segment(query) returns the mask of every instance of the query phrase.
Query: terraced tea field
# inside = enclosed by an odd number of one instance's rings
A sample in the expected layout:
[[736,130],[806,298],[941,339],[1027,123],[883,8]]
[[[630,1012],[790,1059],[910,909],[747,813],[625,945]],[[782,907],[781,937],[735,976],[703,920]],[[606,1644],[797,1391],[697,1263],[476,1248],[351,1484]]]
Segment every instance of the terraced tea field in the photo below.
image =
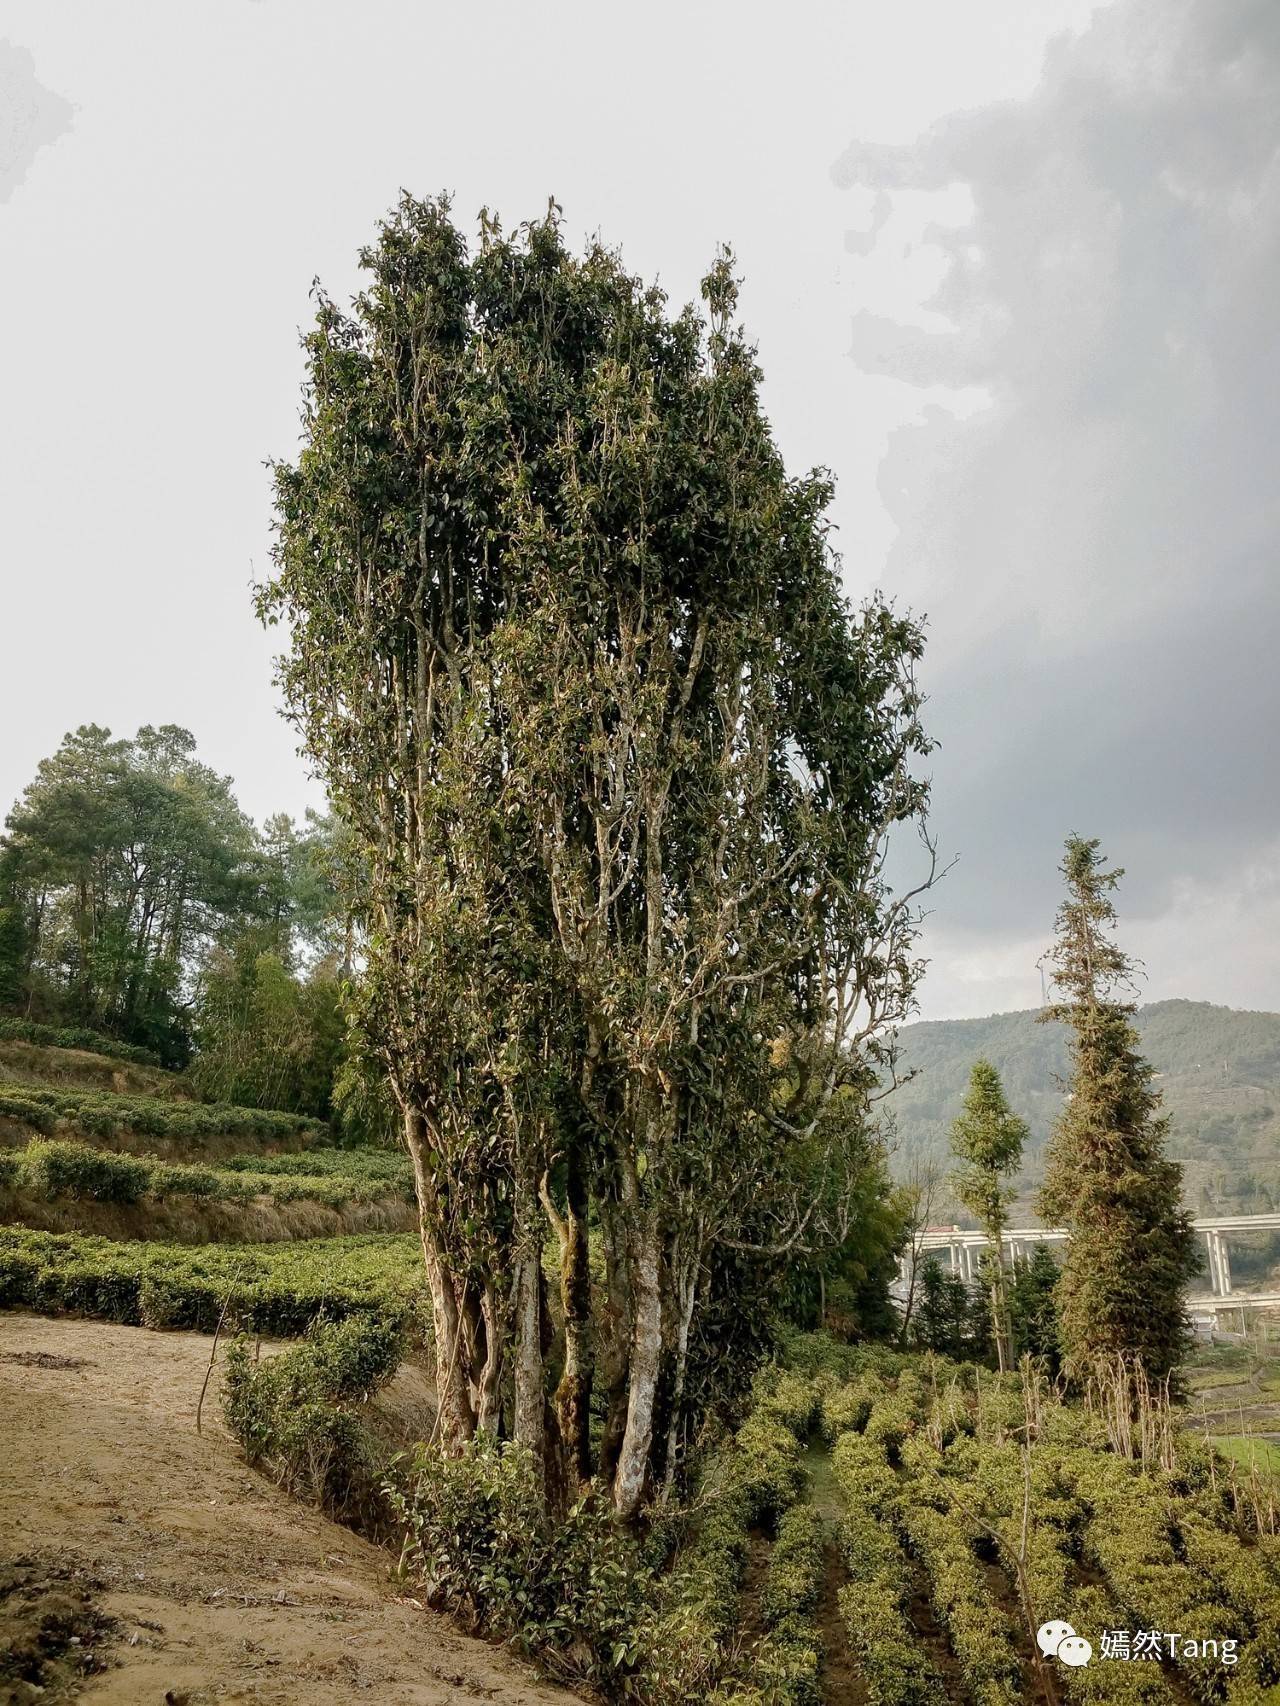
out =
[[[791,1367],[761,1377],[752,1414],[720,1454],[704,1489],[709,1511],[684,1566],[715,1629],[727,1633],[744,1623],[756,1642],[749,1681],[769,1699],[911,1706],[942,1700],[992,1706],[1021,1701],[1218,1703],[1243,1706],[1280,1701],[1280,1551],[1275,1508],[1257,1505],[1248,1476],[1188,1429],[1169,1434],[1146,1464],[1114,1453],[1099,1419],[1063,1403],[1042,1384],[964,1366],[800,1340]],[[1078,1668],[1041,1652],[1036,1632],[1046,1623],[1068,1623],[1093,1651]]]
[[[205,1407],[208,1440],[193,1428],[212,1332],[241,1330],[265,1340],[269,1362],[319,1320],[401,1328],[409,1358],[377,1401],[344,1402],[335,1441],[350,1440],[377,1480],[394,1449],[431,1432],[433,1395],[413,1352],[429,1332],[409,1167],[397,1152],[337,1150],[313,1121],[193,1102],[150,1067],[22,1040],[24,1075],[0,1089],[0,1308],[0,1370],[37,1382],[38,1404],[13,1401],[15,1461],[26,1465],[23,1501],[3,1513],[11,1546],[31,1538],[30,1500],[48,1499],[50,1537],[97,1537],[76,1566],[90,1601],[140,1638],[127,1657],[85,1683],[86,1699],[126,1700],[122,1688],[216,1677],[226,1689],[287,1672],[295,1680],[279,1699],[337,1700],[349,1675],[394,1701],[441,1701],[441,1677],[410,1683],[404,1644],[422,1607],[387,1621],[385,1590],[366,1585],[395,1562],[237,1464],[213,1400]],[[679,1706],[701,1699],[752,1706],[1092,1706],[1279,1706],[1280,1694],[1280,1526],[1266,1442],[1233,1438],[1232,1417],[1271,1403],[1274,1374],[1244,1353],[1214,1352],[1191,1374],[1192,1404],[1177,1429],[1161,1428],[1143,1462],[1116,1454],[1100,1419],[1032,1377],[796,1335],[782,1361],[760,1372],[746,1417],[711,1449],[652,1583],[648,1643],[671,1656],[665,1677],[634,1698]],[[269,1535],[310,1524],[327,1556],[361,1559],[359,1589],[344,1563],[332,1604],[356,1668],[343,1672],[322,1625],[325,1586],[253,1553],[244,1514],[256,1510]],[[138,1583],[111,1575],[109,1537],[93,1515],[108,1469],[85,1428],[127,1441],[153,1428],[155,1464],[131,1461],[116,1511],[120,1557],[138,1555]],[[206,1606],[238,1594],[258,1644],[234,1682],[226,1616],[192,1609],[193,1593]],[[1036,1642],[1044,1623],[1068,1624],[1092,1649],[1088,1664],[1071,1666]],[[302,1492],[320,1485],[313,1462],[285,1463],[265,1437],[253,1462]],[[199,1531],[225,1564],[223,1585],[199,1570],[183,1535]],[[169,1470],[206,1492],[211,1522],[187,1505]],[[483,1673],[494,1698],[521,1698],[515,1675]],[[147,1088],[104,1089],[104,1074],[148,1072]],[[172,1569],[157,1579],[142,1560],[158,1543]],[[602,1697],[631,1698],[624,1662]],[[1153,1656],[1133,1656],[1138,1632],[1157,1643]],[[293,1378],[279,1364],[286,1425]],[[173,1369],[159,1413],[153,1380]],[[27,1574],[18,1598],[42,1604]],[[391,1229],[356,1230],[363,1215]],[[270,1539],[270,1558],[293,1544]]]

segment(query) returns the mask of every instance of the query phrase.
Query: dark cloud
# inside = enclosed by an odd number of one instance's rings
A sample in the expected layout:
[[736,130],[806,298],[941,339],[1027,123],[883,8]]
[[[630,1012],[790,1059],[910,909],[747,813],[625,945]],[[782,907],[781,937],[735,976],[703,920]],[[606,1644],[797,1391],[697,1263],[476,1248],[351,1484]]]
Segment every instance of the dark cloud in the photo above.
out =
[[53,142],[70,127],[72,115],[70,104],[41,85],[37,80],[31,54],[7,40],[0,40],[0,202],[7,200],[23,180],[39,149]]
[[851,146],[835,169],[841,184],[872,189],[882,223],[896,191],[970,186],[973,214],[963,225],[931,231],[950,263],[935,302],[955,329],[937,333],[857,315],[852,354],[864,368],[924,384],[986,387],[991,407],[964,421],[941,409],[896,435],[882,471],[881,492],[900,529],[887,578],[907,601],[930,614],[932,721],[945,746],[937,761],[937,830],[963,860],[937,899],[939,929],[1016,940],[1047,929],[1056,899],[1055,867],[1066,832],[1096,833],[1131,870],[1124,904],[1132,917],[1168,919],[1188,883],[1230,895],[1256,878],[1280,844],[1280,576],[1277,572],[1280,422],[1280,7],[1271,0],[1119,0],[1081,36],[1052,43],[1041,83],[1030,99],[948,117],[910,147]]

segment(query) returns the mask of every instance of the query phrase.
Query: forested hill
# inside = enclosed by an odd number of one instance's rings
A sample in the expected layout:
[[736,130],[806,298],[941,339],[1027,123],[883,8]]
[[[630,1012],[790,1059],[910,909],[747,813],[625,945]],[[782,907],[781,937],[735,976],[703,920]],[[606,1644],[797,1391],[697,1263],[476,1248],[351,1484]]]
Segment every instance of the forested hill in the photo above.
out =
[[[1137,1014],[1137,1024],[1172,1121],[1168,1153],[1184,1163],[1187,1203],[1197,1212],[1230,1208],[1242,1213],[1280,1209],[1280,1013],[1239,1011],[1184,999],[1147,1004]],[[896,1172],[904,1176],[916,1159],[932,1154],[946,1161],[949,1127],[958,1113],[973,1062],[983,1055],[999,1069],[1012,1106],[1029,1122],[1032,1132],[1022,1184],[1025,1196],[1041,1179],[1043,1146],[1062,1101],[1068,1065],[1066,1028],[1058,1023],[1040,1024],[1035,1010],[974,1019],[917,1023],[901,1031],[902,1069],[917,1068],[917,1076],[890,1099],[897,1126]]]

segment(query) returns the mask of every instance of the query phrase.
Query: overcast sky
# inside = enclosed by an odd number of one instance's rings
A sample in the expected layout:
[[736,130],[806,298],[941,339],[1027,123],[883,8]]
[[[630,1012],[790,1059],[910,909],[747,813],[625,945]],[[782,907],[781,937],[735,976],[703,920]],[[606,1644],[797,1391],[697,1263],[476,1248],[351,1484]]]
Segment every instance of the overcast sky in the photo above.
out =
[[929,618],[936,835],[958,864],[933,896],[925,1016],[955,1017],[1035,1004],[1065,834],[1095,834],[1130,873],[1121,897],[1126,940],[1147,962],[1150,992],[1280,1009],[1280,811],[1276,435],[1280,410],[1280,5],[1263,0],[848,0],[827,4],[409,4],[407,0],[222,0],[217,4],[7,0],[0,57],[0,811],[75,724],[183,723],[255,817],[321,802],[275,709],[270,640],[253,622],[247,587],[266,568],[270,534],[265,458],[294,450],[301,372],[297,341],[314,275],[341,298],[355,286],[355,255],[399,190],[452,190],[459,218],[489,204],[511,224],[559,200],[575,238],[597,231],[684,301],[720,240],[735,245],[778,438],[792,468],[832,467],[846,577],[855,595],[878,585]]

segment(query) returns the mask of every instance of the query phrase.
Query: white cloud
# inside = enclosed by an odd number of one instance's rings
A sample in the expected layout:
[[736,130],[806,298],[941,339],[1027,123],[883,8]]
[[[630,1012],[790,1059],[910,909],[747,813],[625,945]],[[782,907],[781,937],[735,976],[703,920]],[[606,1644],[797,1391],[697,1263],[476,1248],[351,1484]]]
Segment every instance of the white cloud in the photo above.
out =
[[29,52],[7,40],[0,40],[0,202],[6,201],[23,180],[39,150],[55,141],[70,125],[73,109],[62,97],[43,87],[36,78],[34,62]]

